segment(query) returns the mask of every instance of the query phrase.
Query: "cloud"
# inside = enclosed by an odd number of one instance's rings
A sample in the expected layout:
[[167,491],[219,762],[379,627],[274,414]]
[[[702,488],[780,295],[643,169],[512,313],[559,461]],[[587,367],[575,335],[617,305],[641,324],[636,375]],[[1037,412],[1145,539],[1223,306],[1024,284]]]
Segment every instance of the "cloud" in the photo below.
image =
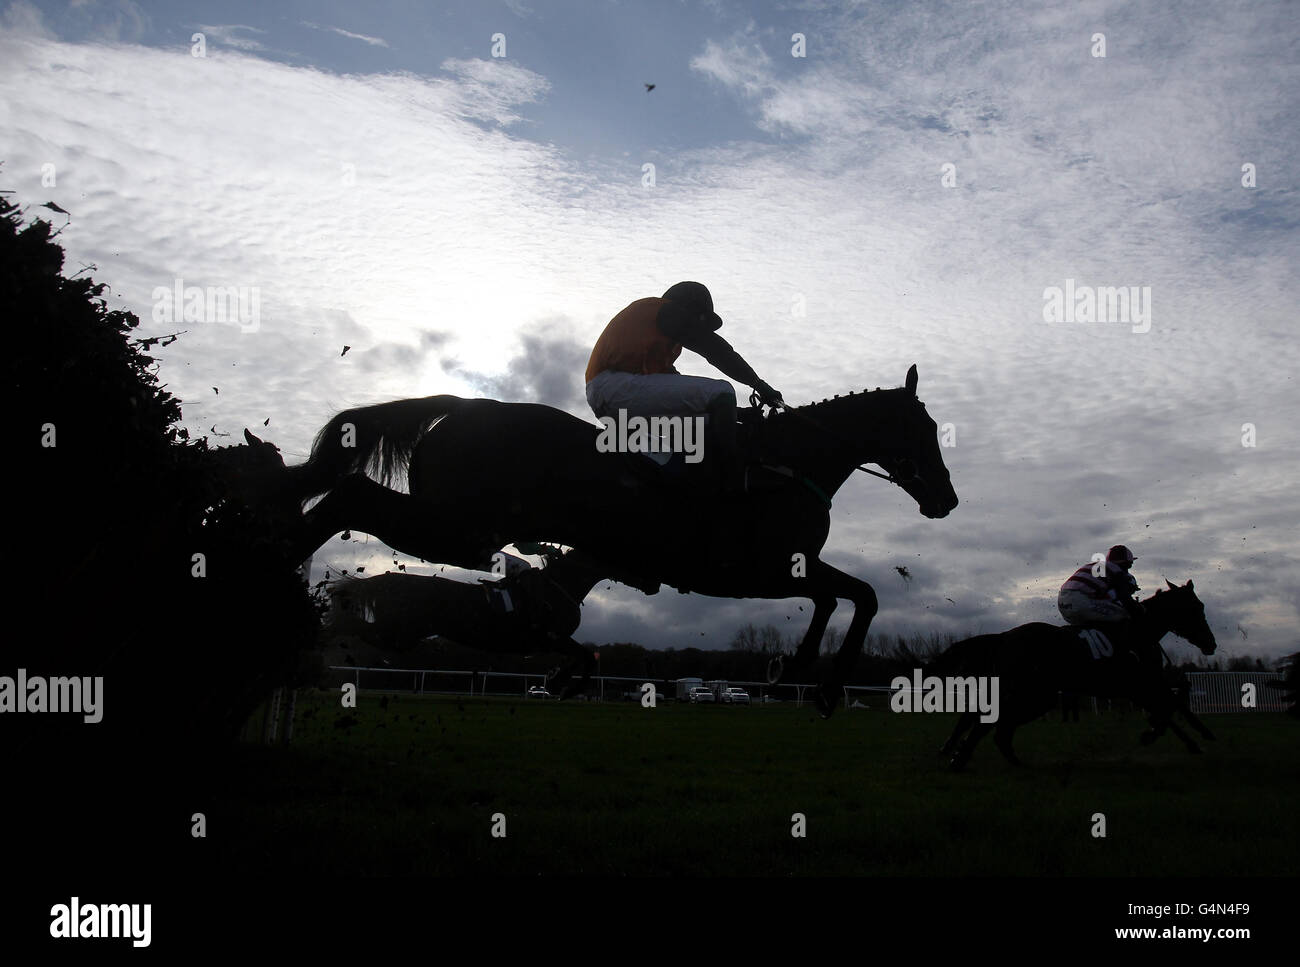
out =
[[67,19],[61,22],[62,27],[78,30],[84,38],[95,41],[114,43],[137,43],[147,36],[152,27],[151,17],[133,0],[83,0],[70,5]]
[[573,338],[570,321],[561,316],[537,321],[517,334],[522,350],[511,358],[504,374],[496,375],[471,372],[453,361],[446,367],[448,372],[462,377],[491,397],[505,400],[546,404],[592,420],[587,407],[584,384],[574,376],[584,371],[591,352],[590,346]]
[[703,51],[691,60],[691,68],[704,74],[750,99],[763,99],[779,89],[771,74],[771,60],[761,47],[748,38],[743,39],[738,37],[724,44],[707,39]]
[[[654,79],[693,98],[644,159],[619,145],[581,159],[563,144],[563,80],[532,62],[439,58],[439,69],[370,75],[267,62],[261,27],[216,27],[206,60],[179,51],[50,42],[37,9],[21,1],[6,8],[0,75],[6,94],[6,184],[29,206],[52,199],[78,216],[61,238],[152,331],[150,292],[173,283],[259,286],[263,320],[257,332],[199,322],[164,355],[163,378],[182,396],[191,428],[257,426],[269,415],[288,458],[303,455],[314,431],[342,407],[442,392],[544,401],[588,419],[581,378],[591,344],[617,310],[684,277],[708,283],[726,324],[721,334],[792,403],[901,380],[914,361],[930,415],[955,426],[956,446],[942,451],[962,503],[948,520],[927,522],[899,489],[857,474],[836,496],[827,560],[878,585],[882,609],[872,629],[1000,630],[1027,620],[1055,620],[1055,589],[1095,548],[1136,543],[1141,581],[1193,579],[1218,628],[1242,623],[1261,654],[1293,649],[1299,565],[1288,538],[1300,509],[1293,483],[1300,444],[1293,317],[1300,197],[1291,186],[1297,124],[1286,4],[1187,7],[1175,21],[1161,8],[912,7],[798,11],[810,56],[791,58],[787,33],[721,7],[678,68]],[[637,597],[592,601],[593,629],[637,628],[648,645],[727,640],[736,623],[785,623],[785,603]],[[1071,280],[1085,286],[1151,286],[1151,331],[1113,323],[1044,323],[1044,290]],[[1087,41],[1103,22],[1109,56],[1090,58]],[[745,137],[707,137],[741,117]],[[687,352],[682,371],[717,375]],[[45,163],[60,172],[55,190],[38,181]],[[1245,162],[1258,167],[1258,187],[1240,184]],[[680,149],[672,136],[690,125],[698,140]],[[1241,446],[1244,423],[1258,427],[1257,446]],[[585,27],[573,21],[571,43],[590,44]],[[915,575],[906,588],[891,568],[902,563]],[[644,162],[656,165],[655,185],[642,185]]]
[[196,29],[201,32],[209,39],[237,50],[252,52],[267,52],[268,48],[260,41],[252,37],[244,36],[244,32],[259,34],[266,33],[259,28],[246,25],[215,25],[199,24]]
[[0,22],[6,31],[12,32],[14,35],[35,38],[53,38],[53,32],[46,27],[41,10],[25,0],[14,0],[0,15]]
[[347,38],[361,41],[369,45],[374,46],[389,48],[388,42],[379,38],[351,32],[338,27],[322,25],[305,21],[299,21],[305,26],[315,29],[334,33]]
[[447,59],[440,65],[441,69],[454,76],[456,83],[446,88],[456,94],[454,104],[448,105],[465,117],[491,121],[503,126],[518,122],[522,118],[514,111],[517,106],[539,99],[549,88],[549,82],[543,77],[530,70],[501,59]]

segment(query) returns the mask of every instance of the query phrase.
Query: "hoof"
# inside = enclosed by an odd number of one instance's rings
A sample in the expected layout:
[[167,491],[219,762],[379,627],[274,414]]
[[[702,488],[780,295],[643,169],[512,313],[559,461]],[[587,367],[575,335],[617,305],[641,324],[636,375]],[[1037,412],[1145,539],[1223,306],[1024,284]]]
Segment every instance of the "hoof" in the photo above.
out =
[[814,692],[814,705],[823,719],[827,719],[831,717],[837,705],[837,696],[833,691],[828,694],[826,685],[819,685]]
[[954,755],[949,761],[949,770],[955,772],[962,771],[967,763],[960,755]]
[[776,685],[780,683],[784,672],[784,660],[782,656],[777,656],[769,661],[767,668],[767,681],[769,685]]

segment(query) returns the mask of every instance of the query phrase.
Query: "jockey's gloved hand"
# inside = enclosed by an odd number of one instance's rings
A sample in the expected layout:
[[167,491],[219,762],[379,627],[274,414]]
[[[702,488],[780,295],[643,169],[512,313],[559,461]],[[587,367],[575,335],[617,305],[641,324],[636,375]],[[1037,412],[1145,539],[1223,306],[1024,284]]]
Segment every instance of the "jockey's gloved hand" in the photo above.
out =
[[754,388],[758,394],[760,399],[765,405],[774,407],[785,404],[782,395],[765,382],[760,381]]

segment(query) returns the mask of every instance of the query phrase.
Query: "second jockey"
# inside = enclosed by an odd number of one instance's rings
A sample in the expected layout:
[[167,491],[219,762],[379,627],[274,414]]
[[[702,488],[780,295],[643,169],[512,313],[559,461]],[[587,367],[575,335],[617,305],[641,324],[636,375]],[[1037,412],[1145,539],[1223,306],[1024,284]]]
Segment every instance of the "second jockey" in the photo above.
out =
[[1083,565],[1062,585],[1058,595],[1058,607],[1066,622],[1073,625],[1110,624],[1127,621],[1141,614],[1143,608],[1131,596],[1140,588],[1130,572],[1135,558],[1125,545],[1115,545],[1108,550],[1104,563],[1100,561]]

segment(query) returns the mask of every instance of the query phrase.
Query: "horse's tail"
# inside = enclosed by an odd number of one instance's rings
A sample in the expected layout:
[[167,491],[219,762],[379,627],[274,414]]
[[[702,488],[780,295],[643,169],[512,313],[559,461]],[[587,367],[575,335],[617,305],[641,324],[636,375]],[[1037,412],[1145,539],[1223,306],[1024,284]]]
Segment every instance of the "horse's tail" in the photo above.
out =
[[309,458],[303,464],[290,468],[295,489],[303,502],[327,491],[342,477],[351,473],[366,472],[386,486],[405,475],[416,445],[437,419],[455,410],[466,401],[450,394],[402,400],[346,410],[333,417],[316,435]]

